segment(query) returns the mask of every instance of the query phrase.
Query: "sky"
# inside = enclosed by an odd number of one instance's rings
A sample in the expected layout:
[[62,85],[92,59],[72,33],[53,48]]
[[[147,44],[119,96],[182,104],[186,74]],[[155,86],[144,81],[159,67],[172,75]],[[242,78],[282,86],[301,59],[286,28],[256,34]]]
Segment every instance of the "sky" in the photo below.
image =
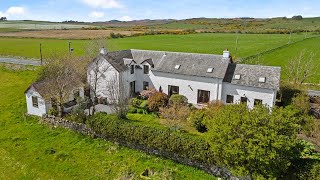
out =
[[304,17],[320,17],[320,0],[197,0],[109,0],[0,0],[0,17],[4,16],[11,20],[35,20],[58,21],[72,20],[81,21],[98,21],[119,20],[126,21],[144,19],[183,19],[200,17],[215,18],[250,17],[260,18],[279,17],[291,17],[294,15],[301,15]]

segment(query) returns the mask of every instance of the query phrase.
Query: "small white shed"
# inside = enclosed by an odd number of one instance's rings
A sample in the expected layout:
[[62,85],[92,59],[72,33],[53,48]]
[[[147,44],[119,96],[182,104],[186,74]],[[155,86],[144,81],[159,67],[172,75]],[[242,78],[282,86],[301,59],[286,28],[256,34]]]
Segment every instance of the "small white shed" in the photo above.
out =
[[51,108],[51,104],[50,102],[46,102],[45,100],[37,88],[37,87],[41,85],[40,83],[33,83],[33,84],[29,86],[27,90],[25,91],[27,107],[27,113],[31,115],[42,116],[45,114],[47,114],[50,108]]
[[[41,93],[40,88],[42,84],[41,82],[37,82],[39,83],[35,83],[31,84],[25,92],[26,97],[27,109],[27,113],[31,115],[40,116],[44,116],[42,115],[48,114],[50,108],[52,107],[51,102],[46,101]],[[73,93],[71,93],[69,100],[69,102],[73,101],[76,102],[75,100],[76,96],[83,98],[84,98],[84,88],[82,87],[78,88],[76,88]],[[64,107],[64,112],[69,112],[74,106],[70,107]]]

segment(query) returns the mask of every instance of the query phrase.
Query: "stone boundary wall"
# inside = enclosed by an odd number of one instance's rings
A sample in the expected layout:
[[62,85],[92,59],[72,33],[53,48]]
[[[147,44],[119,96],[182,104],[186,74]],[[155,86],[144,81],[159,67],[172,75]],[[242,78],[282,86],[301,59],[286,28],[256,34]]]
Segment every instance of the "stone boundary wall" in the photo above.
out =
[[[145,152],[149,154],[161,156],[175,161],[179,163],[180,163],[191,166],[196,167],[212,175],[232,180],[247,179],[249,178],[240,178],[233,176],[231,172],[228,169],[220,167],[213,165],[202,164],[198,162],[193,161],[189,159],[179,157],[177,154],[173,154],[168,152],[155,149],[151,149],[144,146],[129,143],[129,142],[114,142],[120,145]],[[52,116],[47,116],[42,118],[41,122],[48,125],[56,127],[61,127],[75,131],[81,133],[81,134],[90,136],[94,138],[99,138],[113,142],[112,139],[111,139],[107,137],[102,134],[98,134],[90,128],[84,124],[70,121]]]

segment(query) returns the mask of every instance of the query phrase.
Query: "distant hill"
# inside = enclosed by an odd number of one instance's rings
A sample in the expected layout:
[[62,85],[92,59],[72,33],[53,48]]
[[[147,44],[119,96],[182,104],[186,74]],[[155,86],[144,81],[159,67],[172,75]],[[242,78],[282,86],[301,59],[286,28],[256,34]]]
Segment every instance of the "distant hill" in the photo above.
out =
[[0,21],[0,33],[2,28],[30,29],[34,30],[43,29],[79,29],[83,28],[108,29],[115,29],[120,28],[120,29],[140,31],[157,30],[195,30],[198,32],[225,32],[256,33],[275,33],[279,34],[284,33],[288,34],[289,33],[316,32],[320,33],[320,17],[308,18],[304,18],[299,16],[295,16],[291,18],[284,17],[266,18],[238,17],[234,18],[193,18],[180,20],[170,19],[160,19],[152,20],[148,19],[128,21],[115,20],[94,22],[80,22],[71,20],[60,22],[34,21],[30,20],[14,21]]

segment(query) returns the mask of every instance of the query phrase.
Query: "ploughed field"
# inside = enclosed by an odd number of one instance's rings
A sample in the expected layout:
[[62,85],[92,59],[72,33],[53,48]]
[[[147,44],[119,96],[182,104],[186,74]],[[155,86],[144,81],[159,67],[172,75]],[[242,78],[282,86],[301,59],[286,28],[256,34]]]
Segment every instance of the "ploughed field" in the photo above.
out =
[[[0,157],[0,179],[129,179],[133,178],[138,179],[142,178],[163,179],[217,179],[195,168],[179,164],[169,160],[165,160],[159,157],[153,156],[98,139],[93,139],[65,129],[59,128],[56,129],[48,127],[39,123],[37,118],[29,117],[25,116],[26,108],[24,91],[36,78],[38,70],[22,70],[17,66],[10,67],[10,70],[0,64],[0,80],[2,83],[0,87]],[[153,171],[152,176],[149,172],[149,177],[141,177],[145,170]]]

